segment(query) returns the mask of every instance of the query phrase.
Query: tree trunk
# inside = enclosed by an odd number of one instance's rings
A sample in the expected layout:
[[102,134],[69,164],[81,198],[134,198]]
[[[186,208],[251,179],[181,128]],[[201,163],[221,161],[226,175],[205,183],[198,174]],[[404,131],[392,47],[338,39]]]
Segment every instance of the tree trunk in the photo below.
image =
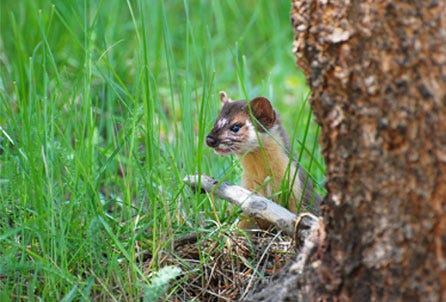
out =
[[292,266],[279,280],[250,297],[247,301],[314,300],[370,301],[446,301],[446,8],[445,1],[360,1],[294,0],[292,11],[292,22],[295,32],[294,48],[298,66],[304,70],[313,92],[311,102],[317,120],[322,128],[321,141],[327,166],[327,194],[323,208],[323,235],[315,245],[303,271],[296,271]]

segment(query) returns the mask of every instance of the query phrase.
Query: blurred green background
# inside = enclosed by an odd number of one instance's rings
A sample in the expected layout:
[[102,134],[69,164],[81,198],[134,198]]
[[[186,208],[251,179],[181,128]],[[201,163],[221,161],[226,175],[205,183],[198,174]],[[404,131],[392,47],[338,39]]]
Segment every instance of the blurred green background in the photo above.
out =
[[[141,288],[150,285],[150,273],[159,269],[159,251],[168,248],[173,237],[196,229],[207,229],[210,224],[232,225],[238,212],[217,199],[214,204],[208,196],[190,191],[180,180],[188,174],[201,173],[238,183],[241,171],[236,158],[220,158],[205,146],[204,139],[219,111],[218,90],[225,90],[234,99],[247,99],[261,95],[268,97],[281,114],[302,163],[318,182],[323,182],[324,166],[316,140],[319,130],[312,121],[307,99],[309,92],[302,73],[296,68],[291,50],[293,35],[289,19],[290,1],[165,1],[157,0],[117,1],[87,1],[1,0],[0,79],[0,300],[133,300],[141,296]],[[152,259],[143,265],[135,261],[136,246],[149,251]]]

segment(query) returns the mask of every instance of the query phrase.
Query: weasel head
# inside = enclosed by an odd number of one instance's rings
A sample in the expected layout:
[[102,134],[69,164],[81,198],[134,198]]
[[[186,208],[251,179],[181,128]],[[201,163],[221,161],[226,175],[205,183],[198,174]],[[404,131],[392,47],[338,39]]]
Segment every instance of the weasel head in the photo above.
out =
[[225,92],[220,92],[220,97],[222,105],[222,109],[216,120],[213,128],[206,138],[206,142],[209,147],[214,148],[215,152],[220,155],[226,155],[233,154],[240,155],[255,150],[259,145],[256,132],[258,132],[259,136],[264,135],[266,131],[273,127],[276,121],[276,114],[271,105],[270,101],[263,97],[258,97],[248,102],[244,100],[236,101],[232,101]]

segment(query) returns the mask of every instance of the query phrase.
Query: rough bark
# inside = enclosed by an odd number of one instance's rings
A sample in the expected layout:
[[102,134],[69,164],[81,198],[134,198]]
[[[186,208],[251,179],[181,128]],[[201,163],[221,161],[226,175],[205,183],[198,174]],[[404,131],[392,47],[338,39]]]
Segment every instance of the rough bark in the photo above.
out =
[[[295,50],[298,66],[304,70],[313,92],[311,102],[317,121],[322,127],[321,142],[327,166],[327,195],[322,209],[324,237],[315,247],[304,271],[297,273],[288,270],[274,283],[248,298],[247,301],[323,300],[366,301],[446,301],[446,18],[445,1],[361,1],[293,0],[292,21],[295,32]],[[286,294],[278,297],[277,288]]]

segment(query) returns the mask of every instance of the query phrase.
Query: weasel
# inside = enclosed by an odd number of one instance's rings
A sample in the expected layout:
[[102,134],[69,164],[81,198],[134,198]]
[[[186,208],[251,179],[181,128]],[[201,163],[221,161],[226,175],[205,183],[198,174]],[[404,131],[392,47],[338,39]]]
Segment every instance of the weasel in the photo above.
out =
[[[309,208],[312,213],[319,215],[319,208],[322,198],[314,190],[312,181],[298,164],[290,158],[290,144],[288,136],[282,125],[279,114],[274,110],[269,100],[264,97],[257,97],[248,102],[244,100],[232,101],[223,90],[219,95],[223,107],[216,120],[213,128],[206,138],[206,144],[215,150],[217,154],[224,156],[234,154],[240,159],[243,170],[242,179],[242,186],[263,196],[271,198],[294,213],[299,209]],[[259,219],[253,220],[247,217],[243,217],[238,225],[242,228],[247,229],[258,227],[265,229],[271,225],[267,222]]]

